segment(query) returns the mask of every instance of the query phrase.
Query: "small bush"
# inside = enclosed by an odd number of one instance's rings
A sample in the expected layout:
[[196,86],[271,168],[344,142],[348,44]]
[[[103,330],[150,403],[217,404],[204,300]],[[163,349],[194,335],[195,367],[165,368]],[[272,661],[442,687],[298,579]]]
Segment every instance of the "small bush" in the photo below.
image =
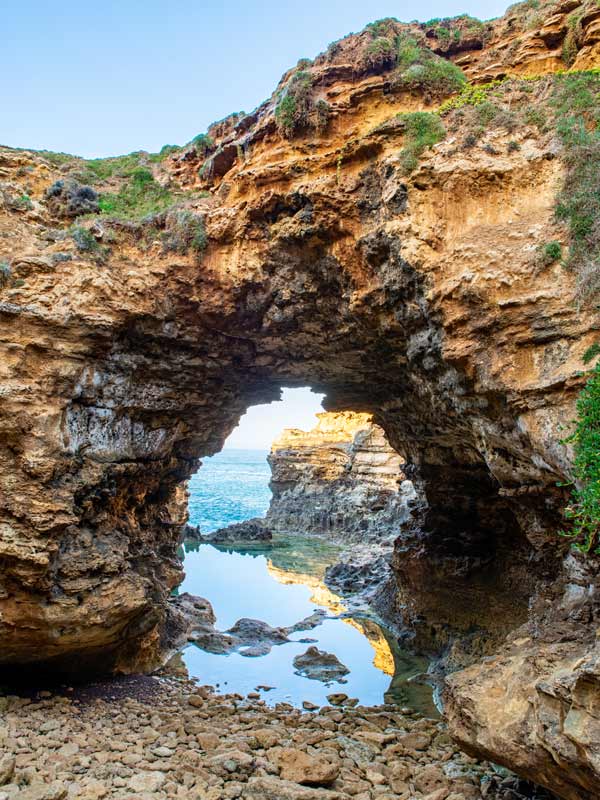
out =
[[165,251],[185,254],[190,250],[198,254],[206,249],[208,242],[203,219],[188,209],[175,209],[167,215],[164,232],[161,237],[162,243]]
[[586,384],[577,401],[577,415],[574,432],[565,442],[573,444],[575,458],[573,466],[575,485],[573,489],[571,502],[565,510],[565,515],[571,524],[570,530],[561,532],[573,541],[573,546],[581,552],[598,554],[600,550],[600,364],[594,367]]
[[0,288],[5,287],[9,282],[11,278],[11,268],[9,262],[5,260],[0,260]]
[[81,226],[76,226],[71,231],[72,238],[78,251],[84,253],[92,253],[98,251],[99,247],[99,244],[91,232],[87,229]]
[[98,193],[91,186],[83,185],[73,179],[55,181],[45,192],[46,203],[50,211],[57,216],[71,218],[90,213],[98,213],[100,209]]
[[542,246],[540,254],[542,263],[546,266],[548,266],[562,259],[562,247],[558,241],[551,241]]
[[435,54],[428,48],[420,45],[414,37],[403,35],[398,38],[398,45],[397,58],[398,66],[392,84],[394,89],[398,90],[419,91],[434,95],[450,94],[461,90],[465,84],[466,80],[461,70],[451,62]]
[[212,138],[207,134],[199,134],[191,141],[198,155],[202,156],[206,156],[210,150],[214,147],[214,142]]
[[312,98],[312,78],[309,72],[302,70],[293,75],[275,109],[275,118],[280,133],[287,138],[291,138],[301,129],[306,127],[309,123],[313,105]]
[[395,65],[397,58],[396,48],[393,41],[386,37],[378,37],[369,43],[366,49],[364,58],[367,66],[377,69],[386,69]]
[[508,153],[518,152],[521,148],[519,143],[513,140],[510,140],[507,145],[507,149]]
[[383,37],[394,36],[396,29],[396,25],[398,21],[396,18],[389,17],[377,20],[366,25],[366,30],[369,31],[374,39]]
[[403,121],[405,126],[405,143],[400,155],[403,174],[408,175],[418,166],[420,156],[427,149],[443,139],[445,135],[445,129],[438,115],[426,112],[415,112],[397,115],[399,119]]

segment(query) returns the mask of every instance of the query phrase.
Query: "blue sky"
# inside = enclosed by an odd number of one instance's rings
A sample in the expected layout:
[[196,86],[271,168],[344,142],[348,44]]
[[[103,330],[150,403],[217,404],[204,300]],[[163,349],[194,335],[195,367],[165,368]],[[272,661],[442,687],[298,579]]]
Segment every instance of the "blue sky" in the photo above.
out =
[[[105,0],[101,3],[70,0],[5,2],[2,11],[2,46],[0,50],[0,143],[12,146],[63,151],[89,157],[117,155],[139,150],[157,151],[165,144],[183,144],[232,111],[251,110],[272,93],[281,75],[303,57],[313,57],[337,39],[380,17],[393,16],[405,21],[469,13],[484,20],[502,14],[507,4],[493,0],[424,0],[401,3],[384,0],[305,0],[301,3],[278,0],[234,0],[218,3],[147,0],[143,2]],[[284,402],[252,408],[227,442],[228,447],[267,447],[283,427],[312,428],[321,400],[307,389],[284,391]]]
[[314,394],[308,387],[292,389],[288,388],[283,389],[282,401],[278,402],[251,407],[241,420],[239,425],[232,433],[225,444],[225,449],[232,448],[269,449],[272,442],[284,428],[294,427],[309,431],[317,422],[315,414],[323,411],[321,404],[324,395]]
[[489,0],[424,0],[401,3],[384,0],[305,0],[301,3],[278,0],[233,0],[219,3],[146,0],[142,2],[105,0],[101,3],[66,0],[3,3],[0,57],[0,144],[63,151],[90,157],[116,155],[142,149],[156,152],[163,144],[184,144],[208,125],[234,111],[251,110],[270,94],[282,73],[303,57],[313,57],[331,42],[375,19],[391,16],[406,20],[470,13],[484,19],[502,14],[507,4]]

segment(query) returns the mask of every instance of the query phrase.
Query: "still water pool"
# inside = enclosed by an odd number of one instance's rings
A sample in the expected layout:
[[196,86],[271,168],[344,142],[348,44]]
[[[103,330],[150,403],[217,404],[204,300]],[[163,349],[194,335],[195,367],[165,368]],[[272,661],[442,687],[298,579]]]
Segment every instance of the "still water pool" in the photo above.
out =
[[[330,692],[342,692],[366,705],[393,702],[410,706],[424,713],[436,715],[430,686],[413,678],[427,670],[428,661],[400,648],[394,635],[375,619],[348,615],[343,599],[327,589],[323,581],[326,568],[338,559],[342,548],[317,537],[275,536],[272,543],[235,547],[189,542],[183,544],[185,579],[178,590],[207,598],[213,606],[218,630],[227,630],[240,618],[253,618],[278,627],[289,627],[322,608],[326,613],[324,620],[313,630],[291,633],[289,642],[274,646],[266,656],[248,657],[236,652],[225,655],[210,653],[191,643],[183,650],[182,657],[189,674],[203,684],[218,686],[222,691],[246,694],[266,685],[274,688],[260,693],[268,703],[284,701],[299,705],[305,700],[324,705]],[[270,497],[268,482],[270,472],[263,451],[226,451],[207,461],[190,485],[190,522],[201,526],[202,533],[265,513]],[[350,671],[341,682],[327,684],[297,674],[292,660],[312,645],[336,656]]]

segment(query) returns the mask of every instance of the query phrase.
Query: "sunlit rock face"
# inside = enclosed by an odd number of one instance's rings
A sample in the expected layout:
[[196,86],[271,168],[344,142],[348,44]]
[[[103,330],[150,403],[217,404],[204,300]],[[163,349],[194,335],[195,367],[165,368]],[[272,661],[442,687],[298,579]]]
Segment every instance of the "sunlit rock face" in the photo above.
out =
[[401,526],[407,523],[417,503],[417,495],[411,482],[406,480],[403,470],[403,459],[391,448],[382,429],[374,423],[370,414],[347,412],[318,414],[318,424],[308,432],[287,428],[273,444],[268,459],[272,474],[270,485],[273,495],[267,516],[268,525],[279,532],[294,533],[304,532],[330,535],[343,540],[370,541],[392,541],[400,532]]
[[[181,524],[181,488],[204,456],[217,452],[248,406],[277,399],[280,386],[310,386],[326,394],[327,410],[367,412],[384,431],[423,504],[397,543],[395,563],[402,621],[433,647],[452,642],[455,629],[496,624],[496,639],[537,609],[534,596],[556,608],[554,589],[563,544],[555,537],[566,495],[560,484],[569,476],[569,452],[561,442],[582,382],[582,354],[597,339],[595,308],[578,308],[574,275],[557,264],[534,269],[535,250],[553,240],[568,244],[553,212],[565,165],[553,134],[526,127],[512,134],[520,148],[509,150],[506,134],[496,133],[493,148],[460,149],[450,136],[427,152],[409,177],[398,156],[405,137],[396,113],[434,108],[430,96],[391,90],[389,71],[364,61],[370,31],[346,38],[311,66],[315,96],[330,103],[328,125],[287,139],[277,130],[274,95],[254,113],[212,126],[215,150],[201,177],[202,158],[191,147],[151,167],[159,181],[208,192],[188,202],[204,218],[209,245],[201,258],[164,247],[164,225],[87,223],[95,246],[69,235],[70,221],[52,216],[43,194],[65,171],[40,155],[0,147],[0,378],[0,662],[14,671],[14,664],[83,672],[145,668],[158,662],[170,590],[182,577],[176,550]],[[572,4],[564,5],[540,26],[515,33],[514,10],[454,48],[438,43],[433,32],[410,25],[477,79],[558,70]],[[529,747],[525,727],[497,729],[493,740],[481,736],[489,724],[481,695],[454,679],[449,691],[469,710],[468,720],[452,721],[462,740],[497,760],[510,751],[511,763],[572,797],[597,797],[598,745],[592,733],[578,790],[562,791],[559,761],[545,761],[543,769],[516,755]],[[585,11],[575,67],[598,64],[597,10]],[[583,681],[556,704],[544,699],[548,724],[564,742],[563,704],[581,703]],[[494,680],[506,696],[521,683],[522,661],[509,659]],[[528,665],[543,680],[541,629],[532,617]],[[592,601],[572,624],[588,632],[597,626],[598,611]],[[566,762],[575,782],[581,750],[575,747]]]

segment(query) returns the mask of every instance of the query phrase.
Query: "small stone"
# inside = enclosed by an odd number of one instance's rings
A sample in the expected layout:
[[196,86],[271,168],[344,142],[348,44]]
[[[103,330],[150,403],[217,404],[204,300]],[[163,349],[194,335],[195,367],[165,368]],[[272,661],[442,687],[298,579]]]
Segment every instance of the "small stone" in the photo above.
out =
[[67,795],[67,788],[62,783],[57,782],[50,784],[43,784],[33,785],[22,790],[18,795],[18,800],[63,800]]
[[16,763],[15,757],[11,755],[4,755],[0,760],[0,786],[3,786],[11,782],[14,774]]
[[305,700],[306,701],[303,701],[302,705],[305,710],[312,711],[318,710],[321,707],[309,701]]
[[174,750],[164,746],[160,746],[152,750],[153,754],[161,758],[169,758],[173,756]]
[[136,792],[148,792],[150,793],[158,791],[165,784],[166,777],[165,773],[158,771],[151,772],[149,771],[140,771],[133,775],[129,781],[129,788]]
[[327,695],[327,699],[331,705],[335,705],[337,706],[345,704],[348,699],[348,695],[344,693],[334,693]]
[[269,760],[279,768],[281,779],[305,785],[317,786],[328,785],[334,782],[338,776],[340,771],[339,765],[331,762],[321,756],[314,756],[295,748],[275,748],[267,753]]

